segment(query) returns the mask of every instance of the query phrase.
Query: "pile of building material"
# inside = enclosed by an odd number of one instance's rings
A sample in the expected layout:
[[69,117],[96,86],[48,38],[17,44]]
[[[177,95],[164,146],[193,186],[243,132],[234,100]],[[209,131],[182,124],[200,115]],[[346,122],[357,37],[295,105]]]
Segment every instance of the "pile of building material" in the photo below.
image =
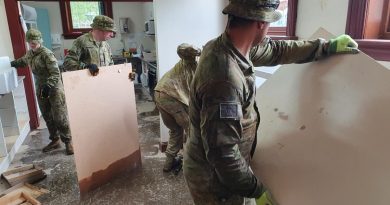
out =
[[30,205],[28,204],[36,205],[40,205],[41,203],[35,199],[41,195],[49,192],[48,190],[41,188],[36,187],[28,183],[33,183],[43,179],[47,176],[44,171],[39,167],[35,165],[24,165],[26,166],[21,166],[10,169],[2,174],[2,177],[12,186],[0,194],[0,205]]

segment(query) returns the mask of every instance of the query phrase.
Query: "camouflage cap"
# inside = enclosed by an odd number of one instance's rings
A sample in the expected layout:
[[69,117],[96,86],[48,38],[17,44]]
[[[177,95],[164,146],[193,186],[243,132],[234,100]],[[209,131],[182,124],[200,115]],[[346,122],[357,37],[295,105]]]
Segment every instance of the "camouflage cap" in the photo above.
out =
[[32,28],[33,29],[29,29],[26,33],[26,38],[27,42],[31,42],[40,43],[44,42],[42,40],[42,35],[40,31]]
[[180,58],[185,59],[193,59],[197,56],[200,56],[202,50],[192,45],[185,43],[181,43],[177,48],[177,52]]
[[282,13],[276,9],[278,8],[280,1],[278,0],[230,0],[229,4],[222,10],[223,14],[228,14],[239,17],[252,20],[259,21],[269,22],[270,23],[278,21],[282,17]]
[[108,31],[117,32],[113,19],[112,19],[109,17],[102,15],[97,15],[99,16],[95,16],[94,20],[93,18],[93,22],[90,26],[94,29],[102,30],[104,31]]

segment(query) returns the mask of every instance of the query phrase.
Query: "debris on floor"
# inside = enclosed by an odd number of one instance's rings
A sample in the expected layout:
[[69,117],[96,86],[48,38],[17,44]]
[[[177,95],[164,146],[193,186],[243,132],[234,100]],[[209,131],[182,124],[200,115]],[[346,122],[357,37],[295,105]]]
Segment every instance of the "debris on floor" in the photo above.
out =
[[25,182],[29,183],[33,183],[38,181],[46,177],[46,175],[42,168],[32,164],[28,164],[30,165],[19,166],[8,170],[2,174],[3,178],[12,186],[14,186],[20,183],[24,183]]
[[20,183],[8,189],[0,194],[0,204],[5,205],[39,205],[41,204],[36,198],[44,194],[49,193],[49,191],[45,189],[37,187],[27,183]]

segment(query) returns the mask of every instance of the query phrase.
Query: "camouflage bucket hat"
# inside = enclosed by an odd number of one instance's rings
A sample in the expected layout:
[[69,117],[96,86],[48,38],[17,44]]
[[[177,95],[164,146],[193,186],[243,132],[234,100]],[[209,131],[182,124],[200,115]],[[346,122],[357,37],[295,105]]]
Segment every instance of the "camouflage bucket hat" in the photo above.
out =
[[31,42],[37,43],[41,43],[43,42],[42,37],[42,35],[40,31],[35,29],[29,29],[26,33],[26,41],[30,43]]
[[229,4],[222,10],[223,14],[228,14],[239,17],[252,20],[259,21],[269,22],[270,23],[278,21],[282,17],[282,13],[277,10],[280,2],[279,0],[230,0]]
[[177,52],[180,58],[185,59],[193,59],[197,56],[200,56],[201,52],[202,51],[198,48],[192,45],[185,43],[181,43],[177,48]]
[[90,26],[94,29],[102,30],[107,31],[117,32],[113,19],[112,19],[109,17],[102,15],[98,15],[93,19],[93,23]]

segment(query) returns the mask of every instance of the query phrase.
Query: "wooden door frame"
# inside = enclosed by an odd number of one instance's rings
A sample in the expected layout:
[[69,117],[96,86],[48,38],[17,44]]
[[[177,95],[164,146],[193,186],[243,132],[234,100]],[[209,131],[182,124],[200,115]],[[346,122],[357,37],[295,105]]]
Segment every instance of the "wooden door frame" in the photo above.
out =
[[[15,59],[19,58],[25,55],[27,51],[26,46],[25,36],[20,20],[20,14],[18,4],[18,0],[4,0],[6,13],[11,39],[13,50],[13,52]],[[21,68],[16,70],[19,76],[25,76],[24,80],[25,92],[28,106],[30,121],[29,121],[31,129],[35,129],[39,127],[39,121],[38,110],[33,83],[33,78],[31,70],[29,67]]]

